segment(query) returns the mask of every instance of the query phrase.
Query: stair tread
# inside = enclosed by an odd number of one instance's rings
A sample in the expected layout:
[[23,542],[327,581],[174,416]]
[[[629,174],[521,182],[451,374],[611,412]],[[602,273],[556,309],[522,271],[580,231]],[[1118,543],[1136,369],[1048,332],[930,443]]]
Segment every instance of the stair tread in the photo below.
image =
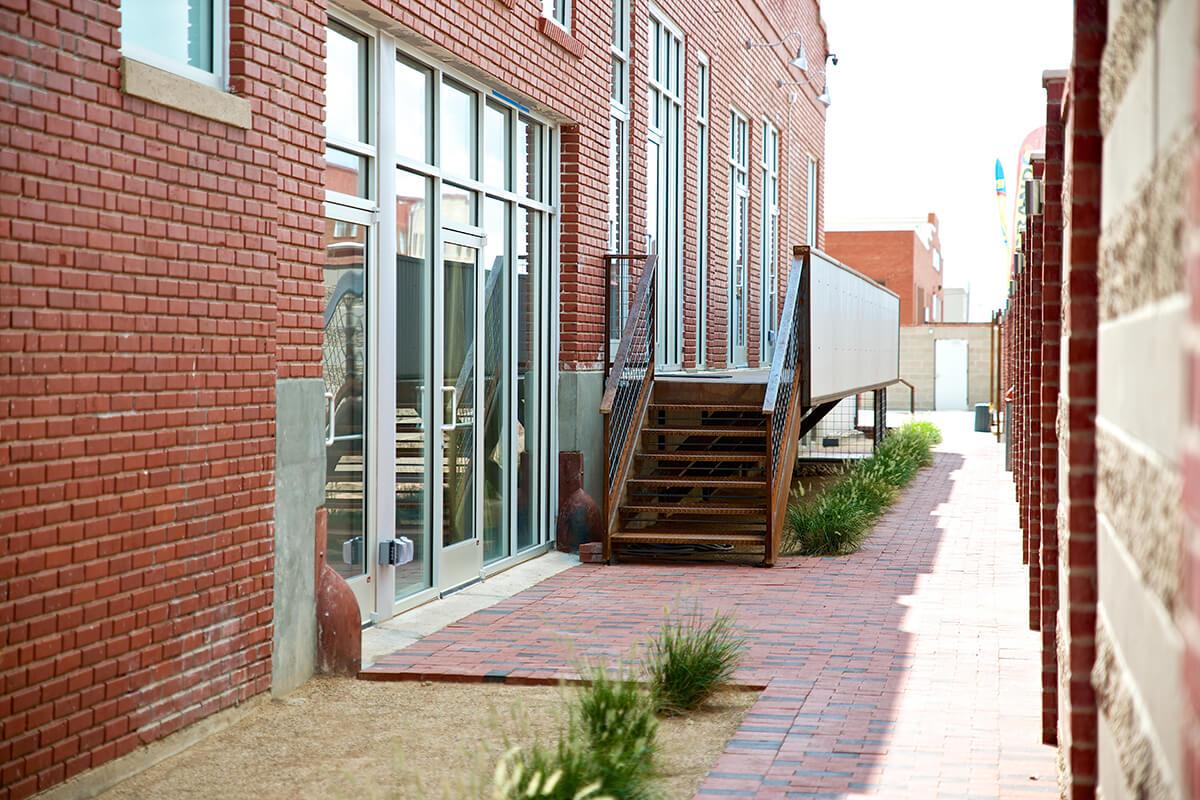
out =
[[635,477],[628,480],[629,485],[658,486],[673,488],[766,488],[766,479],[754,480],[748,480],[738,477],[723,478],[719,477],[697,478],[681,477]]
[[713,404],[680,402],[676,403],[668,402],[651,402],[650,409],[720,412],[729,412],[733,411],[747,413],[762,413],[761,404]]
[[701,452],[673,451],[665,452],[648,452],[635,454],[637,458],[677,461],[764,461],[766,457],[765,453],[739,451],[721,452],[705,451]]
[[664,513],[719,516],[743,516],[760,515],[766,513],[765,503],[761,505],[741,505],[710,503],[653,503],[637,502],[635,503],[625,503],[620,506],[621,511],[636,513]]
[[611,536],[612,543],[684,543],[707,544],[763,544],[766,534],[744,533],[696,533],[680,531],[659,531],[652,529],[633,531],[615,531]]
[[700,427],[688,426],[646,426],[642,428],[643,433],[707,436],[726,435],[762,438],[765,434],[765,430],[761,428],[745,427],[727,427],[705,426]]

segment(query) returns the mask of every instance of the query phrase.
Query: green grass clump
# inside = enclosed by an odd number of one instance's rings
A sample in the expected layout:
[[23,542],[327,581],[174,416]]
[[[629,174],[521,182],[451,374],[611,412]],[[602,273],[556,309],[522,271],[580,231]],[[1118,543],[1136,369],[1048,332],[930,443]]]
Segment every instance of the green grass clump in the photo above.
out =
[[920,469],[932,463],[932,447],[942,440],[937,426],[927,422],[912,422],[890,433],[877,447],[873,456],[857,463],[847,470],[843,479],[812,499],[794,498],[787,511],[783,547],[785,553],[817,556],[844,555],[856,551],[875,521],[894,500],[899,490],[914,478]]
[[554,748],[537,745],[528,749],[511,749],[497,767],[493,783],[493,800],[516,800],[520,798],[542,798],[546,800],[607,800],[611,799],[650,800],[655,796],[650,784],[655,765],[657,722],[653,703],[648,693],[635,682],[622,676],[612,677],[601,666],[591,671],[588,684],[579,688],[568,709],[568,720]]
[[718,614],[706,623],[702,623],[697,614],[690,614],[685,622],[668,622],[650,644],[646,667],[656,707],[660,713],[676,714],[696,708],[718,688],[731,678],[741,657],[746,641],[735,632],[732,615]]

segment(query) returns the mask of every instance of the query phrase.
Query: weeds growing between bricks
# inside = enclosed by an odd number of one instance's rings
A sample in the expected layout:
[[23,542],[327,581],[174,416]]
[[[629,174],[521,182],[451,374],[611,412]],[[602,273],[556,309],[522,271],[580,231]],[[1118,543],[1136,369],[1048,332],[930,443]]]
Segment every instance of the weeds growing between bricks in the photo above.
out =
[[744,649],[744,640],[734,632],[732,616],[719,614],[703,624],[697,614],[689,614],[685,623],[667,622],[650,646],[644,667],[649,682],[647,687],[622,673],[612,677],[603,666],[579,670],[590,682],[577,690],[568,709],[567,721],[554,747],[511,748],[498,764],[493,781],[492,800],[539,798],[546,800],[652,800],[658,796],[652,784],[655,768],[657,713],[680,714],[696,709],[731,677]]
[[937,426],[927,422],[911,422],[892,432],[879,443],[873,456],[857,463],[846,470],[845,477],[815,497],[807,498],[801,493],[793,499],[788,509],[782,549],[789,554],[824,556],[845,555],[856,551],[874,523],[895,500],[899,490],[910,482],[922,468],[932,463],[932,447],[942,440]]

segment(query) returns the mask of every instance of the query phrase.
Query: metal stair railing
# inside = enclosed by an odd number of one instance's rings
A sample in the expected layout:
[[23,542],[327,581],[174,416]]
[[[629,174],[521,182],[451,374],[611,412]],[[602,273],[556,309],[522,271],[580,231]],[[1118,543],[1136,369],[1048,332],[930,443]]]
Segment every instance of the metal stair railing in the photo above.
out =
[[606,262],[644,260],[643,266],[615,356],[608,374],[599,412],[603,415],[606,488],[604,502],[605,527],[604,557],[607,562],[611,557],[611,534],[617,518],[638,439],[652,392],[655,370],[656,302],[656,254],[643,256],[623,255],[606,257]]
[[808,405],[809,334],[810,316],[810,248],[806,246],[793,247],[793,256],[784,307],[780,320],[779,331],[762,408],[768,433],[766,468],[768,492],[767,525],[764,562],[770,566],[777,559],[799,437],[799,427],[804,410]]

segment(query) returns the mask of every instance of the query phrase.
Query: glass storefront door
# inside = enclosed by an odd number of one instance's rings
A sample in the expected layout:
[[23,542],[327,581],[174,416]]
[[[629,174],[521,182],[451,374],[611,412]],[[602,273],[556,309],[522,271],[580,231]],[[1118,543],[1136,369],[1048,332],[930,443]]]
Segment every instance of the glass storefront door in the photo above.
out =
[[443,235],[442,335],[440,345],[442,368],[442,411],[441,520],[441,546],[438,575],[438,589],[449,590],[479,577],[482,560],[479,518],[481,505],[479,464],[478,383],[480,357],[478,271],[479,255],[483,245],[482,237],[445,229]]
[[325,505],[327,512],[326,560],[349,584],[357,596],[365,617],[372,606],[369,582],[366,461],[365,444],[368,348],[368,308],[366,273],[369,255],[367,215],[345,210],[339,219],[326,219],[324,243],[325,248],[322,374],[325,386]]
[[326,492],[329,515],[328,560],[355,588],[364,620],[385,619],[545,550],[552,530],[554,369],[554,130],[500,92],[451,71],[348,14],[331,11],[327,70],[339,116],[327,127],[324,373],[326,388]]

